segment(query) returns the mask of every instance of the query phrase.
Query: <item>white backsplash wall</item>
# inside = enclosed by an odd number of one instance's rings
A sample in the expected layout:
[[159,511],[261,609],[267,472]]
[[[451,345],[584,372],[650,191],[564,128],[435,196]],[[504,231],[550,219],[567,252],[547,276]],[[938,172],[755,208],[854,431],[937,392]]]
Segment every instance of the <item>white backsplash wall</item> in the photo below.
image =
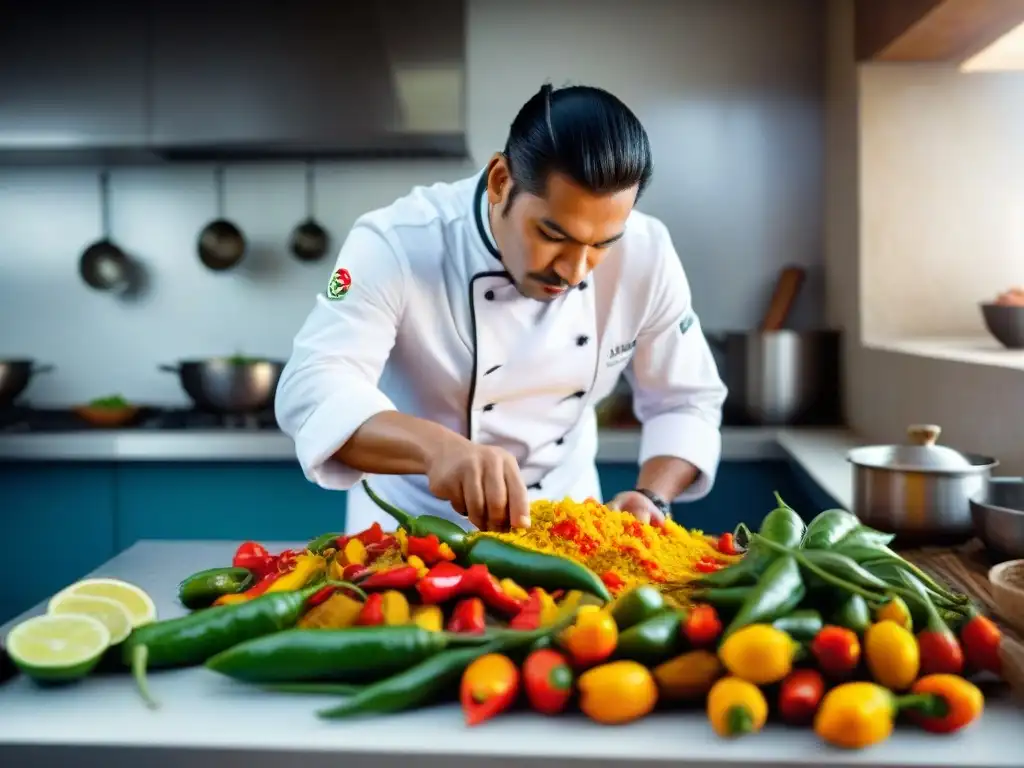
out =
[[[818,0],[645,0],[627,4],[612,0],[527,0],[513,4],[468,0],[468,118],[472,161],[390,161],[317,164],[317,214],[339,243],[356,217],[407,192],[412,185],[469,176],[500,148],[515,110],[544,82],[597,84],[619,94],[644,120],[655,148],[655,178],[640,207],[666,221],[693,285],[696,307],[708,329],[747,328],[759,321],[779,270],[790,262],[807,266],[812,273],[795,322],[803,326],[821,322],[823,154],[822,8]],[[316,264],[300,264],[286,252],[288,232],[305,216],[304,171],[300,163],[227,165],[225,173],[226,215],[243,229],[251,245],[246,260],[237,270],[215,274],[201,265],[195,251],[196,234],[217,213],[212,165],[119,169],[111,173],[112,238],[145,265],[151,283],[146,295],[130,303],[90,290],[78,277],[78,256],[101,233],[97,169],[0,169],[0,358],[29,357],[58,368],[37,378],[27,395],[35,405],[64,405],[115,392],[145,403],[187,404],[174,376],[158,372],[158,364],[180,359],[237,353],[287,357],[293,336],[328,279],[333,257]]]

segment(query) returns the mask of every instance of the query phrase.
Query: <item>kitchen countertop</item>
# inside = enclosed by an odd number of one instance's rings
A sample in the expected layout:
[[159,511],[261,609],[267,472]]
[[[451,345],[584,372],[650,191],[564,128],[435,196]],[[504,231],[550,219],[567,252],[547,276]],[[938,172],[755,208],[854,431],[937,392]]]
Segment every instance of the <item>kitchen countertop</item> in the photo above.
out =
[[[465,728],[456,705],[448,705],[395,716],[331,722],[319,720],[314,713],[333,698],[261,692],[201,668],[151,673],[151,688],[163,707],[153,712],[144,707],[128,676],[96,676],[66,688],[42,689],[19,677],[0,687],[0,764],[52,766],[71,758],[78,768],[136,766],[143,760],[154,766],[186,765],[197,768],[243,765],[250,768],[300,762],[306,768],[349,766],[436,766],[502,768],[526,764],[552,767],[571,761],[604,766],[650,765],[781,766],[958,766],[966,768],[1024,765],[1024,757],[1013,750],[1024,724],[1024,711],[1003,697],[989,697],[982,720],[960,734],[945,738],[902,726],[888,742],[864,751],[848,752],[827,748],[809,731],[770,725],[764,732],[730,742],[715,737],[701,712],[665,712],[623,727],[600,726],[574,714],[552,719],[526,713],[504,716],[474,728]],[[235,542],[144,542],[136,544],[91,574],[121,578],[138,584],[153,596],[161,619],[185,613],[175,600],[176,584],[189,573],[230,561]],[[269,542],[271,549],[296,545],[292,542]],[[18,619],[45,610],[42,604]]]

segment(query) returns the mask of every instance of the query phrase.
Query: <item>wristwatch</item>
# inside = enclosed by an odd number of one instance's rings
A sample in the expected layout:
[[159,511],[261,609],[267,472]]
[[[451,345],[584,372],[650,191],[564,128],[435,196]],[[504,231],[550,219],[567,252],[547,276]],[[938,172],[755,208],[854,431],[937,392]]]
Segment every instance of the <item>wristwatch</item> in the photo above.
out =
[[656,506],[666,519],[670,519],[672,515],[670,506],[668,502],[660,496],[652,491],[644,488],[635,488],[634,491],[646,497]]

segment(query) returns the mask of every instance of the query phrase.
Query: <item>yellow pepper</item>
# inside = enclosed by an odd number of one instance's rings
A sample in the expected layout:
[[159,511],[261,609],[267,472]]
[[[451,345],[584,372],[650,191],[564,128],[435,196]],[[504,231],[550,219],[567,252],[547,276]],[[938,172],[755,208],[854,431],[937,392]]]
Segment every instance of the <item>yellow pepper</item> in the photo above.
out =
[[426,576],[429,571],[424,562],[420,557],[414,555],[409,557],[406,560],[407,565],[416,568],[418,577],[422,579]]
[[529,598],[528,592],[510,578],[505,578],[500,581],[500,586],[505,595],[511,598],[525,603]]
[[913,631],[913,623],[910,611],[903,599],[898,596],[892,596],[890,600],[879,609],[877,610],[875,618],[879,622],[887,620],[892,621],[909,631]]
[[610,613],[595,606],[589,605],[580,608],[573,625],[569,627],[562,633],[559,642],[569,653],[576,664],[586,666],[597,664],[609,658],[616,648],[618,637],[618,628]]
[[814,730],[821,739],[834,746],[850,749],[864,748],[884,741],[892,734],[897,704],[891,692],[877,684],[865,682],[850,682],[835,687],[826,694],[814,719]]
[[555,600],[548,592],[541,588],[535,588],[542,606],[540,622],[540,626],[546,626],[554,622],[557,618],[560,612]]
[[786,633],[767,624],[751,624],[736,631],[723,642],[719,649],[719,658],[731,675],[757,685],[766,685],[779,682],[789,674],[799,645]]
[[729,738],[759,731],[765,724],[768,712],[767,702],[761,690],[751,682],[735,677],[726,677],[717,681],[708,693],[706,705],[707,715],[714,731],[719,736]]
[[365,565],[367,556],[365,545],[357,539],[352,538],[347,542],[341,554],[341,558],[344,565]]
[[440,607],[436,605],[420,605],[413,609],[411,617],[413,623],[422,628],[432,632],[438,632],[442,631],[444,623],[444,618],[443,613]]
[[660,664],[653,671],[661,696],[668,701],[681,701],[700,698],[709,692],[715,681],[721,677],[724,671],[721,663],[714,653],[704,649],[687,652]]
[[317,555],[305,554],[297,557],[293,569],[274,581],[267,590],[267,593],[298,590],[312,582],[314,578],[325,573],[326,569],[326,561],[324,557]]
[[394,534],[399,546],[403,558],[408,557],[408,535],[404,528],[399,527],[395,534]]
[[362,611],[363,603],[339,592],[334,594],[324,602],[310,609],[299,621],[299,628],[328,629],[344,629],[354,625]]
[[596,722],[604,724],[621,724],[641,718],[653,710],[657,702],[657,687],[649,671],[640,663],[628,660],[622,660],[591,668],[578,678],[579,704],[581,711]]
[[884,620],[869,627],[866,633],[864,642],[866,663],[875,681],[881,685],[893,691],[903,691],[909,688],[917,678],[920,668],[920,652],[916,638],[909,630],[892,620]]

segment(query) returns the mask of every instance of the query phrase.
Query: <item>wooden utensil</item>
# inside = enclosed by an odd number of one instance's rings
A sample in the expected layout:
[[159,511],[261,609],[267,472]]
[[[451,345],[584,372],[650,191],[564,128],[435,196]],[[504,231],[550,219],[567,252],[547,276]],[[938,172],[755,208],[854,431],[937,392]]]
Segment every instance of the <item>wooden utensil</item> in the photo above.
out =
[[771,301],[760,326],[762,332],[778,331],[784,328],[803,283],[806,275],[806,270],[801,267],[791,266],[783,269],[779,276]]

